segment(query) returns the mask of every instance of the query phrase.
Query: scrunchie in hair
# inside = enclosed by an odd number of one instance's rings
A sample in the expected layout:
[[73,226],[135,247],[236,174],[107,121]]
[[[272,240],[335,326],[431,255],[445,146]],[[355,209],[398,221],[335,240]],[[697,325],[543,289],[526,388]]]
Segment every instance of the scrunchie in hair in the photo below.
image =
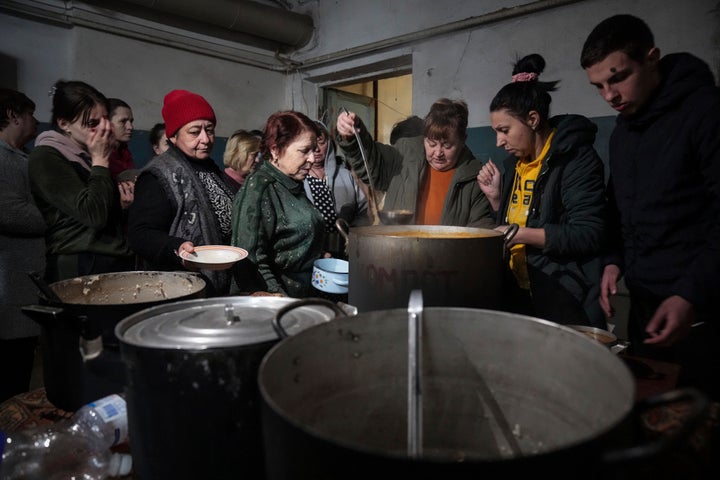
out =
[[512,82],[523,82],[536,81],[538,78],[538,74],[533,72],[534,73],[526,72],[522,72],[512,76]]

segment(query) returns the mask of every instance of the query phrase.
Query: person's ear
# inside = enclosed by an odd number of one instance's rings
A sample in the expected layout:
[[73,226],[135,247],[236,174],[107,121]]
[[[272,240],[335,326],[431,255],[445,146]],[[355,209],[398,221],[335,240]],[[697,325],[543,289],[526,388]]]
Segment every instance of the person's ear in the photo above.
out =
[[540,116],[538,112],[534,110],[533,110],[528,113],[528,114],[526,118],[526,124],[534,131],[536,131],[539,127],[540,120]]
[[646,62],[650,65],[654,67],[656,67],[659,62],[661,55],[660,49],[657,47],[652,47],[648,52],[646,56]]
[[65,119],[59,118],[58,118],[56,122],[59,128],[63,133],[68,134],[69,134],[69,130],[68,129],[71,122]]

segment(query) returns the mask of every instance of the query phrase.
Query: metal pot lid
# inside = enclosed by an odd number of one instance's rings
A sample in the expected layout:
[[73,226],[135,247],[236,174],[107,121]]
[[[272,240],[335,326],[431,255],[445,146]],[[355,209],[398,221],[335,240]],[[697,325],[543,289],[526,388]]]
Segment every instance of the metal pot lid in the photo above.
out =
[[[143,310],[124,319],[116,326],[115,333],[120,341],[141,347],[183,349],[190,350],[251,345],[266,342],[277,341],[279,338],[272,325],[272,320],[279,309],[299,299],[284,297],[265,297],[237,296],[181,301],[161,305]],[[332,320],[336,316],[332,309],[322,306],[301,306],[284,315],[282,323],[288,333],[292,335],[313,325]]]

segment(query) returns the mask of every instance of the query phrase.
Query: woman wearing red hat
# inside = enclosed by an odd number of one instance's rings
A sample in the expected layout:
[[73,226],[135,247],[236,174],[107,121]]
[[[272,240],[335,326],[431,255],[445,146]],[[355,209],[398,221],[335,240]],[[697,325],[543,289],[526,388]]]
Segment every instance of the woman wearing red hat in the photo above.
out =
[[[177,255],[182,251],[193,252],[196,245],[229,244],[231,233],[231,217],[232,189],[223,181],[222,172],[210,156],[215,140],[216,117],[212,108],[202,96],[185,90],[173,90],[165,96],[162,110],[169,146],[168,150],[155,157],[142,169],[135,186],[135,200],[130,209],[128,235],[130,246],[145,261],[148,268],[163,270],[176,270],[184,267],[183,260]],[[201,271],[208,281],[211,295],[224,295],[230,292],[231,274],[227,271]]]

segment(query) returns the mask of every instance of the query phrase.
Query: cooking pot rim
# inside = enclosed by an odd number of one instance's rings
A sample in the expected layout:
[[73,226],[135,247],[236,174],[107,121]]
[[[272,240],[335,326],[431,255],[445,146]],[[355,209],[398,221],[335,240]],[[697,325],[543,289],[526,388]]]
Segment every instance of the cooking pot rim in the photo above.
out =
[[123,279],[125,276],[127,280],[151,277],[157,277],[158,279],[175,277],[189,280],[193,284],[193,289],[178,295],[162,299],[156,299],[138,302],[108,303],[88,303],[63,300],[59,303],[46,297],[42,292],[38,292],[39,298],[50,305],[59,306],[98,307],[121,307],[126,308],[131,306],[135,308],[144,305],[152,305],[160,301],[168,302],[173,300],[173,298],[180,300],[184,297],[197,294],[206,288],[207,283],[199,273],[186,271],[163,271],[148,270],[140,271],[111,272],[79,276],[61,280],[49,284],[50,289],[55,290],[55,287],[62,288],[69,285],[86,281],[91,282],[100,281],[104,279],[116,278]]
[[[534,323],[561,330],[585,343],[588,349],[595,349],[599,355],[609,355],[615,358],[621,371],[626,373],[625,379],[629,387],[627,395],[628,403],[621,414],[573,440],[568,440],[554,448],[533,452],[525,452],[522,456],[510,458],[489,458],[467,457],[462,462],[481,465],[491,463],[553,456],[580,447],[584,447],[609,434],[632,415],[635,387],[632,374],[617,356],[613,354],[603,345],[584,334],[569,327],[541,318],[497,310],[461,307],[425,307],[423,313],[441,312],[446,313],[450,311],[460,312],[487,313],[509,319]],[[261,361],[258,371],[258,384],[262,399],[273,413],[300,430],[319,440],[358,452],[391,459],[409,460],[407,453],[389,451],[350,441],[341,436],[326,434],[303,422],[291,411],[279,404],[275,396],[268,391],[268,387],[263,379],[270,364],[279,351],[301,343],[305,337],[313,335],[317,328],[332,328],[320,324],[296,334],[270,348]],[[365,312],[358,315],[334,320],[333,329],[343,329],[344,325],[336,322],[362,320],[363,316],[371,316],[383,314],[390,316],[395,313],[401,317],[408,317],[407,309],[396,308],[384,310]],[[424,456],[417,460],[424,463],[450,464],[452,459]]]
[[[493,229],[480,227],[449,226],[439,225],[372,225],[368,226],[353,227],[349,232],[350,235],[360,235],[390,237],[414,238],[406,233],[417,231],[430,235],[417,237],[426,240],[474,240],[486,238],[503,237],[503,233]],[[449,233],[465,234],[466,236],[452,237]],[[435,237],[431,236],[432,233],[445,234]]]
[[[196,310],[200,308],[206,311],[209,309],[223,307],[223,313],[218,311],[218,315],[228,315],[228,307],[246,307],[264,313],[268,310],[274,311],[298,301],[297,297],[253,296],[248,295],[204,298],[177,301],[154,306],[139,311],[124,318],[115,326],[114,333],[119,342],[132,347],[162,350],[208,350],[222,348],[234,348],[255,345],[268,342],[275,343],[280,339],[272,326],[272,319],[268,318],[267,328],[261,332],[253,331],[254,337],[245,334],[242,328],[242,320],[236,324],[237,330],[227,330],[228,334],[223,336],[224,341],[212,341],[212,332],[208,333],[207,343],[182,344],[176,343],[161,344],[149,340],[143,341],[130,337],[126,334],[130,328],[144,321],[158,321],[164,316]],[[327,307],[311,305],[303,305],[294,310],[298,317],[289,329],[293,335],[313,326],[312,322],[308,323],[307,317],[318,317],[317,323],[325,323],[335,318],[335,313]],[[231,341],[241,335],[248,342]],[[193,331],[187,328],[184,335],[192,336]],[[225,324],[229,329],[233,328],[232,323]],[[207,331],[212,330],[213,326],[208,324]],[[231,317],[236,313],[231,309]]]

